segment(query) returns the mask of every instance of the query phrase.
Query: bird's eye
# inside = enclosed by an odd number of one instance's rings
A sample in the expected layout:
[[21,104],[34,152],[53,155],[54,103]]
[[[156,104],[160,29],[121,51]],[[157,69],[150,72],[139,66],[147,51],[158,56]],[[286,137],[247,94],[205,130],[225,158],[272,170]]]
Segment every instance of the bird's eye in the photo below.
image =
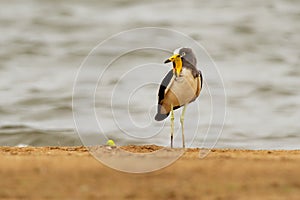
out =
[[185,52],[182,52],[181,55],[181,57],[185,56]]

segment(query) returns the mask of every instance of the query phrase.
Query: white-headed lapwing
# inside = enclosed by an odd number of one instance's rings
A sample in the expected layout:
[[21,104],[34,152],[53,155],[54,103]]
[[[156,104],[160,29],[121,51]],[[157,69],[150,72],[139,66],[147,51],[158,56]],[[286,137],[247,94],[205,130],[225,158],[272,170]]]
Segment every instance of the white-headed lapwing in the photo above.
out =
[[158,102],[157,113],[154,120],[161,121],[168,117],[169,113],[171,113],[171,148],[173,148],[174,119],[174,110],[175,110],[183,106],[182,113],[180,119],[182,131],[182,140],[183,148],[185,148],[184,131],[184,116],[187,104],[193,102],[199,95],[202,88],[203,79],[202,76],[201,71],[197,69],[196,65],[197,63],[196,58],[191,48],[182,48],[184,47],[174,50],[174,55],[167,59],[164,63],[173,62],[173,69],[169,71],[162,81],[162,82],[159,88],[158,97]]

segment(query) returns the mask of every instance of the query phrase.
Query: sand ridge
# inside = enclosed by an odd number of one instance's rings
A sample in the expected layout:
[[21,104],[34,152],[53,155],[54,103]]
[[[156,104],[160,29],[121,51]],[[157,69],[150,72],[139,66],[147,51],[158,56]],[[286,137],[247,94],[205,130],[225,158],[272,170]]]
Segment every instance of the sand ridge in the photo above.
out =
[[[204,159],[199,159],[199,149],[188,149],[180,159],[166,168],[151,173],[141,174],[132,174],[116,171],[102,164],[93,157],[85,147],[0,147],[0,179],[0,199],[100,199],[184,199],[298,199],[300,194],[300,150],[247,150],[213,149]],[[128,151],[141,152],[149,152],[164,148],[153,145],[137,146],[131,145],[121,148]]]

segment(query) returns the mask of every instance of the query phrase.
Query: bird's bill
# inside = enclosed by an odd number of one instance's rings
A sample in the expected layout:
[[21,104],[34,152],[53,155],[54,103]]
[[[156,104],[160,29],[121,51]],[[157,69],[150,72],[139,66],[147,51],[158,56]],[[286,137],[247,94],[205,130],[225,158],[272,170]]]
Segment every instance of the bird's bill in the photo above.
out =
[[164,61],[164,64],[171,62],[171,61],[172,60],[168,59]]
[[179,54],[175,54],[173,55],[167,59],[164,63],[174,62],[176,59],[180,58],[180,55]]
[[173,62],[173,70],[176,76],[180,76],[179,75],[182,69],[182,63],[181,56],[179,54],[175,54],[173,55],[164,62],[165,63]]

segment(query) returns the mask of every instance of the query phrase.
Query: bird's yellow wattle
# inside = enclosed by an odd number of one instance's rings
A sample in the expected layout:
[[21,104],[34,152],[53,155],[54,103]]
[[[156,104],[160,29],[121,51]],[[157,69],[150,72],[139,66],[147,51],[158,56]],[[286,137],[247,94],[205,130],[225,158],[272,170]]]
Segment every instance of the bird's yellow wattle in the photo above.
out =
[[182,71],[182,60],[179,54],[175,54],[168,59],[175,64],[172,66],[174,67],[174,71],[176,76],[179,76],[181,71]]

